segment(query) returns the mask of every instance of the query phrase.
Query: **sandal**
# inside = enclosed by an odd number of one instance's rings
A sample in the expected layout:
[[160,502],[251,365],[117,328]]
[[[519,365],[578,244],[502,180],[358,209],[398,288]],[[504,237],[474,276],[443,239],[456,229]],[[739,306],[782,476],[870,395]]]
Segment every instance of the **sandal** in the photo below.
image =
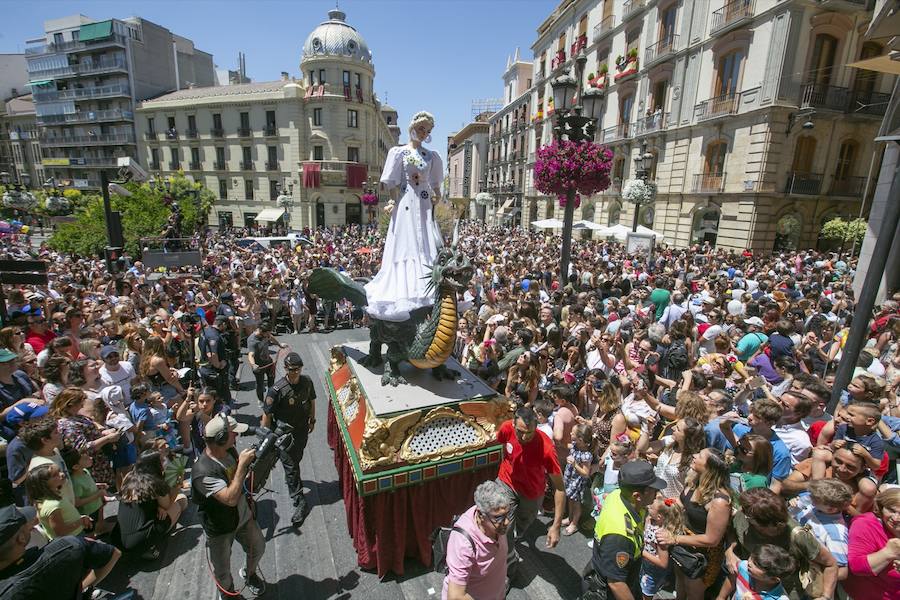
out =
[[571,520],[569,518],[565,518],[561,521],[561,525],[563,526],[567,526],[571,524]]
[[578,528],[574,524],[570,524],[562,533],[566,536],[570,536],[578,532]]

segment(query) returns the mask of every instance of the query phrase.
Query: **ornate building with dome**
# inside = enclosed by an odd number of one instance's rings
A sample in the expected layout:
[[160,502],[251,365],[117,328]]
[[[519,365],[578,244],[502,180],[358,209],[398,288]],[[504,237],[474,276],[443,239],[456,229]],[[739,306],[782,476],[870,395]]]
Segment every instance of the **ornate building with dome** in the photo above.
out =
[[280,81],[185,89],[139,103],[135,118],[141,162],[159,180],[179,171],[217,193],[218,199],[210,216],[210,224],[221,228],[261,226],[278,231],[367,222],[375,218],[375,211],[360,202],[365,189],[378,181],[388,150],[399,142],[398,113],[378,100],[374,92],[375,72],[372,55],[364,38],[340,10],[332,10],[304,41],[299,80],[283,73]]

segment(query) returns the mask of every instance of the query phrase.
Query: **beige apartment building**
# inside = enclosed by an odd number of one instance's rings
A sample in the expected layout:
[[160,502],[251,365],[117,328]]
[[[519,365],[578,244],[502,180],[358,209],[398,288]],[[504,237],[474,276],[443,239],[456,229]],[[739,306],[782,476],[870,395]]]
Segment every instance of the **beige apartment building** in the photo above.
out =
[[374,65],[366,41],[339,10],[331,10],[327,20],[314,29],[305,41],[301,63],[302,79],[294,80],[284,73],[281,81],[181,90],[142,102],[136,112],[140,158],[158,178],[180,171],[214,191],[219,197],[210,216],[210,223],[222,227],[250,227],[256,224],[273,224],[293,229],[368,222],[372,215],[363,209],[360,198],[367,181],[377,181],[389,149],[399,141],[396,110],[379,102],[374,92]]
[[[641,209],[638,222],[663,234],[668,244],[682,246],[705,241],[720,247],[760,251],[796,247],[825,247],[818,235],[824,222],[836,216],[856,216],[869,201],[879,170],[881,146],[874,143],[895,78],[846,66],[858,60],[882,54],[881,44],[862,37],[872,16],[871,3],[859,0],[564,0],[540,26],[534,46],[534,85],[531,91],[527,144],[529,153],[522,210],[528,222],[562,213],[555,198],[549,199],[533,190],[533,149],[551,141],[553,110],[551,80],[573,66],[573,54],[586,52],[585,85],[604,90],[607,98],[595,138],[615,152],[611,189],[584,202],[575,216],[607,225],[632,222],[634,206],[621,200],[621,183],[635,176],[634,160],[645,140],[653,159],[649,170],[658,187],[656,202]],[[501,123],[501,137],[521,122]],[[518,183],[512,170],[498,184]]]
[[44,182],[44,174],[41,162],[41,151],[38,130],[35,119],[35,111],[31,94],[26,94],[8,100],[0,106],[0,173],[4,172],[9,174],[11,182],[34,188],[40,187]]
[[449,136],[447,149],[448,197],[451,201],[464,199],[467,203],[467,214],[469,218],[484,221],[489,204],[485,202],[476,202],[476,196],[486,190],[486,171],[485,167],[488,155],[489,120],[491,113],[487,112],[476,116],[474,120],[458,131]]

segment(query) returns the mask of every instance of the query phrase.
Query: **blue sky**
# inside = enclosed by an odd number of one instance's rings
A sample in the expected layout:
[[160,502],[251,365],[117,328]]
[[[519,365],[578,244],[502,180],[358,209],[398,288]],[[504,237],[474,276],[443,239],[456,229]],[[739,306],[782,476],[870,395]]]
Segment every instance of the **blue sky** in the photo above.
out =
[[[536,27],[554,10],[558,0],[339,0],[340,8],[347,13],[347,21],[359,30],[372,49],[376,70],[375,85],[378,96],[398,109],[405,136],[405,124],[414,112],[425,109],[435,114],[437,122],[431,147],[445,155],[447,135],[469,121],[472,99],[502,97],[502,75],[508,57],[518,45],[525,60],[532,58],[530,48],[536,37]],[[158,0],[146,1],[0,0],[0,53],[24,51],[24,40],[41,35],[44,20],[79,13],[97,19],[139,15],[193,40],[200,49],[211,52],[218,67],[235,69],[239,50],[245,52],[248,74],[254,81],[278,80],[281,70],[298,77],[302,44],[310,31],[325,18],[336,2],[313,0]]]

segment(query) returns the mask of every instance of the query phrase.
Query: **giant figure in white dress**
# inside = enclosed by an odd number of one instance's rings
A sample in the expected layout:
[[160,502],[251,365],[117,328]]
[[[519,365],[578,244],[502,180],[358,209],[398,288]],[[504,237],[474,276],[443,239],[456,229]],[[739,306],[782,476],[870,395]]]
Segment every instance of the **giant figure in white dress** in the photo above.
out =
[[369,315],[379,320],[399,322],[409,319],[411,311],[432,305],[434,301],[433,291],[427,290],[434,262],[444,242],[434,215],[434,207],[440,198],[440,188],[443,177],[442,162],[438,154],[423,147],[422,142],[430,141],[430,133],[434,126],[434,117],[423,110],[414,115],[409,127],[410,140],[408,145],[390,148],[380,181],[390,191],[391,201],[386,208],[391,214],[380,270],[365,287]]

